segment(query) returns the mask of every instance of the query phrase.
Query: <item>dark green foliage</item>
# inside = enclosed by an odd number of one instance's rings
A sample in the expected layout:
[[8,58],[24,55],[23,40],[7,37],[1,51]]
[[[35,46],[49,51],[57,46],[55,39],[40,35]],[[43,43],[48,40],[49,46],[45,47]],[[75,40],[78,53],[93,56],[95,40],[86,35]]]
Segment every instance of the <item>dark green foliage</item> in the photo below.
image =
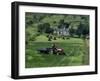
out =
[[54,35],[54,40],[56,40],[57,39]]
[[73,37],[76,31],[74,28],[70,28],[69,31],[71,37]]
[[43,33],[45,31],[43,30],[44,28],[43,24],[38,24],[38,32]]
[[77,29],[76,32],[76,34],[80,37],[81,37],[83,30],[83,26],[84,25],[80,24]]
[[59,22],[59,24],[64,24],[64,19],[61,19]]
[[85,38],[88,34],[89,37],[89,28],[87,24],[83,24],[81,23],[77,29],[76,33],[79,37],[83,35]]
[[43,24],[45,32],[44,30],[44,32],[49,34],[52,33],[53,33],[53,29],[51,27],[50,29],[50,24],[49,23],[45,23]]
[[47,33],[48,34],[53,33],[54,29],[53,31],[53,28],[51,28],[49,23],[42,23],[44,24],[39,24],[38,27],[38,32],[43,33]]
[[65,22],[64,24],[66,27],[67,29],[70,25],[70,24]]

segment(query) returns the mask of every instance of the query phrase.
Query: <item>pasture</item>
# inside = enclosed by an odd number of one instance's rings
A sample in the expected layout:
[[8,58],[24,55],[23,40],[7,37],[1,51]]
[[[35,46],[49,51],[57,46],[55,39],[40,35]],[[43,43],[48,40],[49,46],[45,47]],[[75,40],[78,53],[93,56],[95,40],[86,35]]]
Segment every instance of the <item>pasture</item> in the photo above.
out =
[[[37,36],[35,41],[33,41],[29,42],[29,43],[26,48],[26,54],[25,67],[28,68],[43,67],[50,67],[65,66],[73,66],[88,65],[89,63],[89,53],[88,51],[89,47],[87,47],[86,42],[86,41],[81,38],[72,38],[72,37],[69,39],[64,40],[59,38],[56,39],[58,40],[48,41],[48,40],[46,36],[42,35],[38,36]],[[37,51],[38,48],[44,48],[51,47],[52,43],[56,43],[59,48],[63,48],[65,53],[65,55],[55,55],[51,53],[52,54],[42,54]]]

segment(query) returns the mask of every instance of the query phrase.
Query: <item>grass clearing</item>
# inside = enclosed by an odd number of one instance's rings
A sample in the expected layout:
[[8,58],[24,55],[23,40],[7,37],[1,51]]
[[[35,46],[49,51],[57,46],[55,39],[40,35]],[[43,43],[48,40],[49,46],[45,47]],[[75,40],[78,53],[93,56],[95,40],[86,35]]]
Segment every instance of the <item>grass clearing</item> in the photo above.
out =
[[[87,58],[83,56],[87,54],[85,49],[83,40],[79,38],[72,38],[64,40],[61,39],[52,41],[47,41],[45,37],[46,36],[40,36],[36,38],[38,39],[37,40],[33,42],[29,42],[31,43],[27,46],[26,47],[26,57],[25,64],[26,62],[25,67],[28,68],[43,67],[49,67],[64,66],[76,66],[85,65],[89,64],[89,59],[85,60],[88,62],[84,62],[84,57],[85,59]],[[42,54],[38,53],[37,49],[42,48],[44,48],[51,47],[52,43],[55,43],[53,42],[57,43],[58,47],[63,48],[66,54],[67,55],[60,55],[46,54]]]

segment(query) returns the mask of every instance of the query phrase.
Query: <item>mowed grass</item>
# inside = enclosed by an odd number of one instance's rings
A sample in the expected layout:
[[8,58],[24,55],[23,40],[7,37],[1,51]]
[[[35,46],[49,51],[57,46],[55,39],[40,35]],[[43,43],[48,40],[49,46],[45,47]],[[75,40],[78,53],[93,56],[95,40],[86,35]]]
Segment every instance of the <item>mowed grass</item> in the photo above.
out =
[[57,40],[48,41],[48,39],[45,35],[41,35],[37,37],[35,42],[59,42],[72,43],[83,43],[83,40],[79,38],[71,38],[68,40],[67,38],[66,40],[59,38],[57,38]]
[[[51,41],[47,41],[49,40],[44,36],[38,36],[36,39],[36,41],[30,42],[29,45],[26,46],[26,52],[25,67],[28,68],[43,67],[50,67],[65,66],[75,66],[84,65],[88,65],[89,63],[88,55],[88,51],[87,51],[83,40],[79,38],[72,38],[64,40],[63,39],[59,39]],[[56,43],[59,48],[63,48],[66,54],[67,55],[60,55],[46,54],[42,54],[37,51],[37,49],[42,48],[44,48],[51,47],[52,43]]]

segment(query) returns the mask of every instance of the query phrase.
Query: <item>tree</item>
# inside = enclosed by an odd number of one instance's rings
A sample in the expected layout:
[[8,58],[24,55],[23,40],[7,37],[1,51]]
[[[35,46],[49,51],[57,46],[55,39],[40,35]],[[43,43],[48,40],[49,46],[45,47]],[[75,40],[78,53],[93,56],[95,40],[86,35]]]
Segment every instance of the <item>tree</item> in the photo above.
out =
[[82,33],[83,37],[86,38],[86,36],[89,36],[89,27],[85,26],[84,27]]
[[38,27],[38,32],[43,33],[52,34],[54,30],[52,29],[54,28],[51,28],[49,23],[42,23],[44,24],[39,24]]
[[77,29],[76,33],[80,38],[82,34],[85,38],[88,34],[89,36],[89,28],[88,24],[84,23],[85,24],[80,23],[79,27]]
[[43,24],[39,24],[38,27],[38,32],[43,33],[44,29]]
[[61,19],[59,22],[58,28],[59,28],[63,27],[61,26],[64,25],[64,19]]
[[53,34],[54,30],[53,28],[47,28],[45,32],[45,33],[49,34]]
[[71,27],[69,30],[70,36],[72,36],[73,37],[75,33],[75,29]]
[[70,24],[66,22],[64,24],[66,28],[70,28],[69,27]]
[[44,23],[43,25],[44,29],[43,27],[44,33],[50,33],[51,27],[50,29],[50,24],[48,23]]
[[83,26],[84,25],[80,24],[77,29],[76,32],[76,36],[77,34],[80,38],[81,37],[83,28]]

